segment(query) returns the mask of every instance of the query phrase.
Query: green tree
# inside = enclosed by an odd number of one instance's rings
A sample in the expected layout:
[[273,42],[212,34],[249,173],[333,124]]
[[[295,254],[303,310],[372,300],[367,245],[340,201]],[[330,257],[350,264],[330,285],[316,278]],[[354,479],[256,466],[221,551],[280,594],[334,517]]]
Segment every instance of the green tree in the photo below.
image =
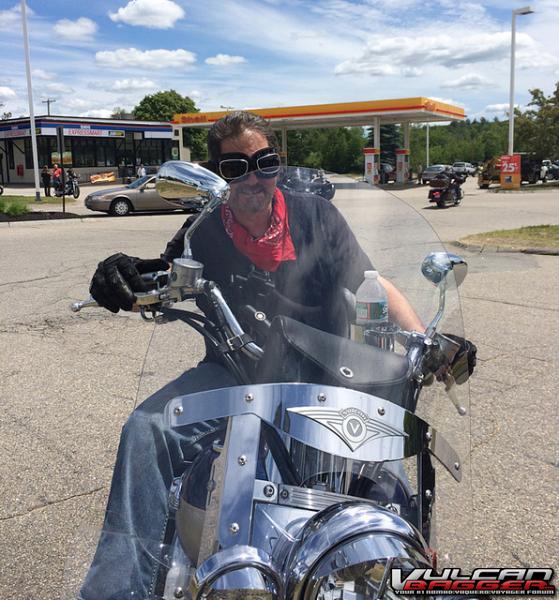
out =
[[312,168],[322,168],[339,173],[352,172],[361,172],[363,168],[363,160],[362,149],[366,142],[362,128],[331,128],[288,131],[288,164],[302,166]]
[[[148,95],[143,98],[133,110],[135,118],[139,120],[172,121],[174,114],[200,112],[193,100],[187,96],[182,96],[174,90],[167,90]],[[184,133],[183,143],[191,149],[193,160],[204,160],[207,156],[206,142],[207,136],[206,132],[195,129],[186,129]]]
[[515,142],[514,147],[516,151],[533,152],[538,159],[555,158],[559,155],[559,82],[557,82],[553,93],[547,97],[542,90],[537,88],[529,90],[532,97],[528,109],[523,112],[518,110],[515,111]]
[[[393,165],[395,164],[395,151],[402,147],[403,140],[399,125],[394,124],[380,125],[380,138],[381,160],[383,162],[387,162]],[[368,135],[367,142],[369,146],[374,147],[374,129],[372,126],[368,131]]]
[[128,111],[124,108],[118,106],[113,109],[112,115],[111,113],[111,118],[116,119],[126,119],[133,118],[133,115]]

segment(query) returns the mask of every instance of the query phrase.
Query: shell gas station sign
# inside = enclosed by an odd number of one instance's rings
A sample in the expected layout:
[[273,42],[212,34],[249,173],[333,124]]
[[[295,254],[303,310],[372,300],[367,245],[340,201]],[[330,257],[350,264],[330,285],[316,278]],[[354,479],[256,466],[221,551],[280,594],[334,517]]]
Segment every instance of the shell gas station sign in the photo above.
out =
[[505,155],[501,156],[500,179],[500,184],[502,189],[519,189],[521,184],[521,158],[519,154],[515,154],[511,155]]

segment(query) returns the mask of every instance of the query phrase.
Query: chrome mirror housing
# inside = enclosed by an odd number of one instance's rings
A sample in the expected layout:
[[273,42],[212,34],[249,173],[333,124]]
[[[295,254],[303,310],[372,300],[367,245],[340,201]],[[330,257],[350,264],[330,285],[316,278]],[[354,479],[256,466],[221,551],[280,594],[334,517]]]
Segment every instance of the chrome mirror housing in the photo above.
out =
[[[184,201],[202,196],[208,198],[206,205],[194,223],[187,229],[184,239],[184,250],[181,258],[192,259],[192,252],[190,246],[190,239],[200,225],[217,207],[227,202],[230,191],[228,183],[211,171],[198,164],[181,161],[168,161],[161,166],[157,175],[156,184],[156,189],[160,196],[181,208]],[[192,267],[199,269],[204,267],[199,263],[192,263]]]
[[182,206],[183,199],[191,199],[196,197],[205,196],[219,204],[226,202],[229,192],[229,185],[216,174],[200,165],[183,161],[168,161],[161,166],[157,175],[156,188],[159,195],[170,202]]
[[467,274],[468,267],[466,262],[459,256],[451,253],[443,252],[433,252],[426,256],[421,265],[421,271],[424,276],[436,286],[446,279],[452,271],[457,287],[463,282]]

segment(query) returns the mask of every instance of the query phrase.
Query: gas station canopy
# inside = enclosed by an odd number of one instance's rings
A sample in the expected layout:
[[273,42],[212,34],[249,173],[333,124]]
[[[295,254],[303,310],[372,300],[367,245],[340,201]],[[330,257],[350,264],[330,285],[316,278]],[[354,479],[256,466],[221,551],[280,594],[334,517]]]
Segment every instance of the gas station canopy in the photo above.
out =
[[[423,97],[412,98],[299,106],[252,109],[247,110],[268,119],[275,128],[290,129],[301,129],[315,127],[342,127],[379,125],[397,123],[419,123],[443,121],[464,120],[465,116],[463,108]],[[178,114],[174,115],[173,123],[175,127],[209,128],[213,123],[226,115],[228,111],[218,111]]]
[[[378,183],[380,179],[380,129],[382,125],[397,123],[401,125],[403,136],[403,147],[396,150],[396,182],[405,183],[410,175],[409,151],[410,145],[410,124],[415,123],[444,122],[466,119],[463,108],[423,97],[411,98],[299,106],[251,109],[246,109],[268,120],[274,129],[281,131],[281,153],[287,163],[288,156],[287,137],[287,130],[332,127],[356,127],[373,126],[373,147],[363,149],[365,156],[365,180],[372,183]],[[173,136],[179,140],[179,155],[181,160],[190,160],[190,151],[180,130],[191,128],[209,128],[214,122],[227,115],[228,111],[175,114],[173,121]]]

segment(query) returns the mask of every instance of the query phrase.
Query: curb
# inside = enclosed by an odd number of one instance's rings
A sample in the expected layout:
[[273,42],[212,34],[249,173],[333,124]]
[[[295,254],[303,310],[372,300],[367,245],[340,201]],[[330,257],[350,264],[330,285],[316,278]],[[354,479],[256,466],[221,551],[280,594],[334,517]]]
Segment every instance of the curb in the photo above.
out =
[[25,227],[32,227],[49,225],[74,224],[91,221],[91,217],[74,217],[76,218],[56,219],[42,219],[22,221],[14,221],[0,222],[0,228]]
[[551,248],[529,248],[531,247],[514,249],[508,247],[498,246],[469,244],[459,241],[452,241],[451,245],[468,250],[481,253],[487,251],[501,253],[519,253],[540,255],[559,256],[559,249]]
[[501,189],[500,187],[490,188],[486,190],[492,193],[509,194],[528,193],[532,193],[546,191],[559,191],[559,183],[556,181],[539,184],[532,184],[529,186],[525,186],[518,189]]

